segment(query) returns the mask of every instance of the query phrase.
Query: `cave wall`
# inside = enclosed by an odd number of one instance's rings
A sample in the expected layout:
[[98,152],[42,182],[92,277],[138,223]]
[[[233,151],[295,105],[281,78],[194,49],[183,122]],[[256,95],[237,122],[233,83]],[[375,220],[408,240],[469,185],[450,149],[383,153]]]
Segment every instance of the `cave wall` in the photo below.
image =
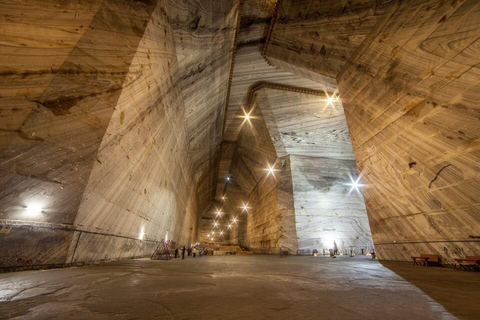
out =
[[[330,10],[319,1],[309,7],[301,6],[302,1],[283,1],[266,52],[266,58],[275,65],[302,75],[305,69],[324,75],[329,73],[337,79],[339,94],[344,108],[358,169],[363,175],[362,182],[368,185],[363,191],[374,242],[380,259],[391,260],[409,260],[411,256],[423,253],[439,254],[447,262],[451,262],[453,258],[479,254],[480,214],[478,185],[479,161],[479,120],[477,103],[479,93],[478,70],[479,56],[478,46],[480,15],[478,1],[467,0],[459,1],[382,1],[369,4],[362,0],[348,2],[344,7]],[[329,54],[329,48],[344,50],[344,59],[335,62]],[[362,21],[359,37],[351,38],[349,28]],[[317,15],[318,19],[306,20],[305,28],[301,28],[296,13],[307,18]],[[335,39],[335,43],[328,45],[330,33]],[[324,34],[333,25],[336,30]]]
[[[372,237],[363,198],[361,192],[351,192],[350,177],[358,178],[357,169],[342,104],[337,100],[328,104],[328,95],[333,96],[332,92],[275,84],[265,83],[256,87],[252,92],[249,104],[245,104],[243,114],[249,114],[249,120],[239,114],[237,122],[243,119],[239,129],[238,142],[229,144],[222,155],[231,160],[230,171],[224,168],[221,172],[229,172],[234,183],[239,185],[246,195],[248,209],[245,216],[245,245],[254,252],[274,254],[287,249],[292,254],[311,254],[313,250],[332,249],[334,241],[342,252],[366,253],[373,250]],[[224,181],[224,195],[229,196],[229,183]],[[267,171],[269,165],[275,169],[273,175]],[[235,239],[235,233],[230,232],[231,239]]]
[[230,66],[232,59],[233,45],[237,24],[239,0],[167,0],[167,11],[173,31],[179,70],[179,80],[185,108],[185,115],[189,148],[189,157],[191,158],[197,187],[197,195],[199,211],[203,211],[209,207],[214,196],[219,162],[219,154],[223,131],[223,124]]
[[[293,203],[293,192],[291,178],[289,157],[283,157],[275,159],[275,175],[264,173],[263,177],[259,179],[248,195],[247,200],[249,209],[244,213],[245,217],[240,221],[240,227],[243,225],[245,229],[244,241],[244,245],[254,252],[259,253],[277,254],[283,251],[287,251],[291,254],[296,254],[298,250],[297,244],[295,224],[295,215]],[[232,173],[240,173],[242,169],[247,170],[248,165],[242,162],[244,160],[240,157],[234,160]],[[250,157],[247,161],[252,161]]]
[[360,45],[375,25],[383,16],[391,0],[352,0],[348,1],[330,0],[280,0],[270,36],[267,40],[268,46],[266,51],[267,59],[277,66],[295,72],[295,69],[290,70],[288,63],[295,64],[297,68],[313,71],[329,77],[335,78],[342,68],[347,60]]
[[[25,267],[89,262],[150,255],[159,240],[166,238],[187,244],[196,241],[201,204],[207,205],[213,195],[213,186],[201,187],[207,192],[199,192],[198,184],[214,178],[200,179],[199,169],[213,177],[216,168],[208,161],[214,161],[218,137],[206,143],[207,170],[200,169],[203,159],[193,158],[191,148],[198,148],[191,137],[202,137],[218,130],[222,97],[225,87],[222,77],[229,60],[229,46],[233,41],[233,29],[236,2],[219,2],[216,7],[203,6],[201,1],[75,1],[63,1],[1,2],[1,10],[8,13],[2,21],[0,53],[2,80],[0,103],[0,171],[0,224],[10,231],[0,234],[1,267]],[[184,88],[191,86],[189,72],[197,67],[195,62],[205,60],[203,56],[180,59],[183,51],[178,50],[179,30],[191,30],[179,12],[186,9],[186,16],[199,7],[203,8],[194,43],[208,42],[217,59],[222,52],[227,55],[210,62],[214,65],[194,81],[203,83],[196,90],[203,91],[202,104],[196,107],[186,106]],[[211,109],[195,123],[193,114],[206,105]],[[40,206],[42,211],[29,217],[27,207]],[[206,124],[203,119],[215,114],[214,119]]]
[[446,262],[457,257],[480,254],[480,182],[479,178],[480,166],[480,121],[478,103],[480,96],[479,70],[480,2],[468,1],[410,1],[396,2],[391,5],[385,19],[378,23],[349,61],[345,69],[338,77],[338,83],[345,110],[359,169],[364,173],[364,181],[370,185],[364,193],[376,248],[380,259],[393,260],[409,260],[410,256],[425,253],[439,254]]
[[370,227],[361,190],[353,190],[345,183],[350,182],[349,175],[355,174],[357,170],[354,160],[348,160],[290,155],[295,209],[295,219],[298,241],[299,254],[308,255],[315,249],[321,252],[334,248],[334,241],[340,251],[346,253],[365,254],[374,250]]
[[314,249],[319,251],[333,249],[335,241],[339,250],[346,252],[365,253],[373,250],[373,246],[369,223],[361,191],[350,190],[351,177],[357,180],[358,174],[343,108],[341,101],[328,102],[328,95],[334,98],[335,92],[312,91],[298,92],[265,87],[257,92],[255,98],[263,115],[278,156],[289,157],[294,200],[295,222],[299,254],[311,254]]
[[[19,244],[15,235],[17,231],[15,227],[7,234],[2,234],[2,266],[58,263],[66,260],[67,255],[65,249],[73,235],[72,228],[88,179],[96,158],[96,154],[115,108],[131,63],[151,15],[157,2],[133,4],[121,1],[69,1],[61,5],[54,1],[30,2],[2,2],[2,12],[9,12],[9,18],[3,20],[2,45],[2,71],[1,126],[2,130],[1,163],[1,195],[0,208],[2,224],[29,225],[39,225],[35,232],[36,238],[28,237]],[[34,217],[28,216],[25,207],[34,205],[41,207],[43,211]]]
[[[192,165],[188,155],[187,128],[185,124],[185,109],[179,79],[178,67],[171,26],[164,12],[164,5],[159,5],[154,11],[133,59],[130,65],[129,72],[98,153],[75,222],[76,229],[95,230],[108,234],[113,237],[106,246],[105,235],[79,236],[72,262],[91,260],[126,257],[134,255],[149,255],[152,251],[151,246],[145,246],[143,242],[172,239],[180,244],[189,244],[195,239],[193,230],[197,230],[197,213]],[[135,241],[130,245],[131,239],[141,239],[145,241]],[[137,250],[123,248],[133,245]],[[103,244],[100,251],[97,241]]]
[[[249,209],[244,213],[245,217],[245,245],[254,252],[275,254],[282,250],[297,254],[297,242],[295,230],[295,222],[289,157],[278,158],[269,132],[260,109],[255,101],[252,106],[251,119],[244,122],[238,138],[238,146],[232,160],[231,169],[232,177],[244,191],[247,197],[247,205]],[[274,174],[268,174],[268,165],[276,167]]]

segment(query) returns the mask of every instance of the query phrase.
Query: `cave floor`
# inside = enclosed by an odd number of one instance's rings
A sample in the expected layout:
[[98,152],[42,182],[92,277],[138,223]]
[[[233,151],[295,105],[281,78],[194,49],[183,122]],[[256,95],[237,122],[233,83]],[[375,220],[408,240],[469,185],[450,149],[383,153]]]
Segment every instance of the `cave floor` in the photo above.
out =
[[0,319],[233,319],[456,319],[480,319],[480,273],[456,271],[450,268],[416,267],[409,263],[377,262],[365,257],[341,257],[334,259],[323,257],[285,257],[256,255],[252,256],[222,256],[180,259],[168,261],[153,261],[145,259],[130,260],[85,267],[18,272],[0,274]]

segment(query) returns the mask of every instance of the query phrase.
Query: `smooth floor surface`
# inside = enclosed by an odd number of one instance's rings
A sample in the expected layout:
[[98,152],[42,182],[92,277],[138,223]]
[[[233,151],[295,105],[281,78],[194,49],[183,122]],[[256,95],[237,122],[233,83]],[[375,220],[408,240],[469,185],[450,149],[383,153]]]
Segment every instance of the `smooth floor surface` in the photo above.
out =
[[456,271],[448,268],[416,267],[406,263],[380,263],[364,257],[331,259],[327,257],[285,257],[256,255],[252,256],[237,256],[190,258],[167,261],[132,260],[85,267],[21,272],[0,274],[0,319],[223,319],[456,319],[480,319],[480,273]]

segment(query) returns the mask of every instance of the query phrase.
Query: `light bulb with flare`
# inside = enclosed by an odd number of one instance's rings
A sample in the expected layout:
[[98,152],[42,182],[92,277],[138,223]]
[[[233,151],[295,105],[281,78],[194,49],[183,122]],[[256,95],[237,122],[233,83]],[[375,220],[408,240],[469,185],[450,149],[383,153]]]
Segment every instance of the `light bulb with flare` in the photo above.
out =
[[274,166],[269,166],[271,165],[267,164],[268,168],[264,170],[267,170],[269,175],[271,174],[273,175],[275,171],[275,170]]
[[352,177],[350,177],[351,182],[349,183],[344,184],[347,185],[351,187],[350,191],[347,193],[349,194],[354,190],[359,194],[360,194],[360,190],[358,190],[362,187],[364,187],[367,185],[359,183],[362,176],[361,173],[357,179],[355,179]]

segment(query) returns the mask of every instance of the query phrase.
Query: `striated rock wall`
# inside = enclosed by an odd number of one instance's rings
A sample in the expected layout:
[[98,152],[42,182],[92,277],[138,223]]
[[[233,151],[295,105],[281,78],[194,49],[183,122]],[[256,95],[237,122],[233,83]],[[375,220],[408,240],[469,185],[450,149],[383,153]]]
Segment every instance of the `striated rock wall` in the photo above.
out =
[[[350,192],[350,176],[357,178],[356,166],[342,104],[336,100],[331,103],[326,102],[329,92],[276,84],[265,83],[256,87],[252,92],[250,104],[243,105],[244,114],[249,114],[249,120],[238,114],[239,132],[237,144],[229,143],[222,156],[231,160],[230,170],[222,169],[224,173],[230,172],[232,180],[245,192],[249,209],[245,217],[245,243],[251,250],[261,253],[277,253],[284,249],[294,254],[311,254],[312,250],[332,249],[334,240],[339,249],[345,252],[353,251],[357,253],[371,251],[373,247],[369,224],[363,198],[360,192]],[[223,182],[227,197],[229,197],[229,182]],[[273,174],[268,172],[269,165],[274,168]]]
[[266,53],[269,60],[276,65],[299,74],[306,68],[319,74],[329,74],[336,77],[347,120],[358,168],[363,174],[364,196],[373,237],[379,258],[387,260],[410,260],[411,256],[423,253],[440,254],[447,263],[458,257],[480,254],[479,166],[479,123],[477,102],[480,90],[478,80],[480,7],[478,1],[375,1],[352,1],[344,5],[334,1],[318,2],[310,7],[302,5],[303,1],[283,0]]
[[362,195],[354,190],[350,191],[351,187],[344,184],[349,181],[348,176],[356,173],[355,160],[346,160],[290,155],[294,198],[295,202],[295,218],[298,240],[299,254],[311,254],[315,248],[320,252],[334,248],[334,240],[339,250],[348,253],[353,252],[357,254],[366,253],[374,248],[368,219]]
[[[133,4],[121,1],[94,1],[88,2],[70,1],[60,6],[56,1],[38,2],[30,3],[8,2],[1,5],[11,13],[10,18],[2,21],[6,31],[2,44],[3,78],[0,121],[2,130],[0,215],[4,221],[14,221],[21,225],[50,224],[51,230],[43,228],[36,233],[39,238],[31,240],[27,246],[19,246],[15,241],[16,228],[1,237],[2,266],[16,265],[16,261],[27,261],[31,264],[45,264],[56,263],[62,259],[52,260],[48,257],[57,257],[61,249],[63,259],[67,259],[62,241],[69,241],[73,234],[62,236],[73,224],[99,148],[119,98],[133,58],[142,39],[149,20],[156,7],[156,2]],[[25,207],[39,207],[43,212],[30,215]],[[50,239],[58,237],[57,233],[62,234],[60,244]]]
[[[280,0],[271,34],[267,40],[268,44],[266,51],[268,59],[276,66],[295,72],[295,69],[302,68],[316,72],[329,77],[335,78],[345,64],[348,58],[352,55],[376,24],[383,16],[391,0],[359,0],[349,1],[327,0],[318,1],[300,0]],[[291,70],[282,62],[293,63],[298,67]]]
[[[297,254],[297,243],[296,238],[290,164],[288,157],[278,158],[260,108],[254,107],[250,120],[245,122],[239,136],[238,148],[233,157],[231,168],[232,177],[246,193],[248,210],[243,213],[245,221],[245,245],[251,250],[262,253],[278,253],[282,250],[287,250],[291,253]],[[275,167],[274,175],[268,172],[269,165]]]
[[[193,157],[191,149],[199,149],[192,137],[208,136],[217,129],[225,94],[223,76],[233,38],[232,26],[236,3],[231,1],[205,7],[198,1],[171,2],[165,1],[66,1],[60,5],[55,1],[31,1],[26,2],[8,1],[1,4],[2,12],[9,12],[8,18],[2,20],[0,121],[1,136],[0,141],[0,224],[14,227],[0,236],[0,267],[31,266],[89,262],[148,255],[163,237],[187,244],[196,240],[201,204],[206,205],[211,199],[213,191],[199,192],[198,184],[214,178],[199,179],[200,162],[205,157],[214,160],[218,142],[216,138],[205,142],[207,154]],[[180,10],[195,11],[199,6],[203,11],[192,46],[208,39],[211,50],[205,54],[217,53],[212,61],[225,67],[215,65],[193,82],[202,83],[202,87],[195,87],[188,75],[198,60],[205,61],[205,55],[183,60],[177,43],[188,26],[182,26],[178,19]],[[201,105],[192,108],[191,87],[203,93]],[[195,123],[191,114],[207,105],[211,109]],[[216,170],[209,161],[208,170],[200,169],[212,176]],[[203,121],[212,114],[216,115],[212,122]],[[201,188],[213,190],[211,186]]]
[[289,156],[294,201],[295,223],[299,254],[310,254],[315,248],[319,251],[333,249],[334,240],[339,250],[346,252],[353,251],[357,253],[372,251],[373,245],[366,210],[361,192],[350,191],[351,187],[345,184],[351,183],[350,177],[358,176],[342,104],[335,100],[329,104],[327,97],[335,94],[321,91],[294,92],[287,90],[273,89],[267,87],[258,91],[255,98],[262,112],[277,154],[281,156]]
[[386,18],[378,24],[338,77],[339,88],[343,101],[359,169],[363,171],[365,180],[370,186],[364,194],[375,243],[380,258],[388,260],[409,260],[410,256],[425,253],[439,254],[447,261],[457,257],[480,254],[480,166],[480,138],[478,101],[480,97],[479,74],[480,5],[478,1],[457,1],[459,2],[413,1],[397,2],[390,7]]
[[208,208],[215,194],[216,181],[219,162],[219,152],[222,135],[227,89],[235,35],[238,15],[238,0],[168,0],[168,15],[173,31],[179,71],[179,81],[185,107],[185,115],[189,148],[189,157],[191,158],[196,182],[198,182],[197,195],[199,211],[203,211]]
[[[100,146],[75,222],[76,229],[92,229],[113,235],[113,239],[105,239],[105,235],[79,236],[76,253],[71,258],[73,262],[91,259],[96,260],[103,254],[108,258],[130,257],[134,255],[151,255],[151,246],[145,246],[142,241],[130,242],[121,237],[150,240],[172,239],[180,243],[190,244],[195,236],[193,230],[197,230],[197,212],[192,164],[188,156],[187,128],[185,124],[185,111],[171,26],[165,14],[163,5],[158,5],[153,13],[136,53],[131,62],[128,74],[105,135]],[[99,242],[103,249],[98,250]],[[94,255],[96,247],[99,252]]]

